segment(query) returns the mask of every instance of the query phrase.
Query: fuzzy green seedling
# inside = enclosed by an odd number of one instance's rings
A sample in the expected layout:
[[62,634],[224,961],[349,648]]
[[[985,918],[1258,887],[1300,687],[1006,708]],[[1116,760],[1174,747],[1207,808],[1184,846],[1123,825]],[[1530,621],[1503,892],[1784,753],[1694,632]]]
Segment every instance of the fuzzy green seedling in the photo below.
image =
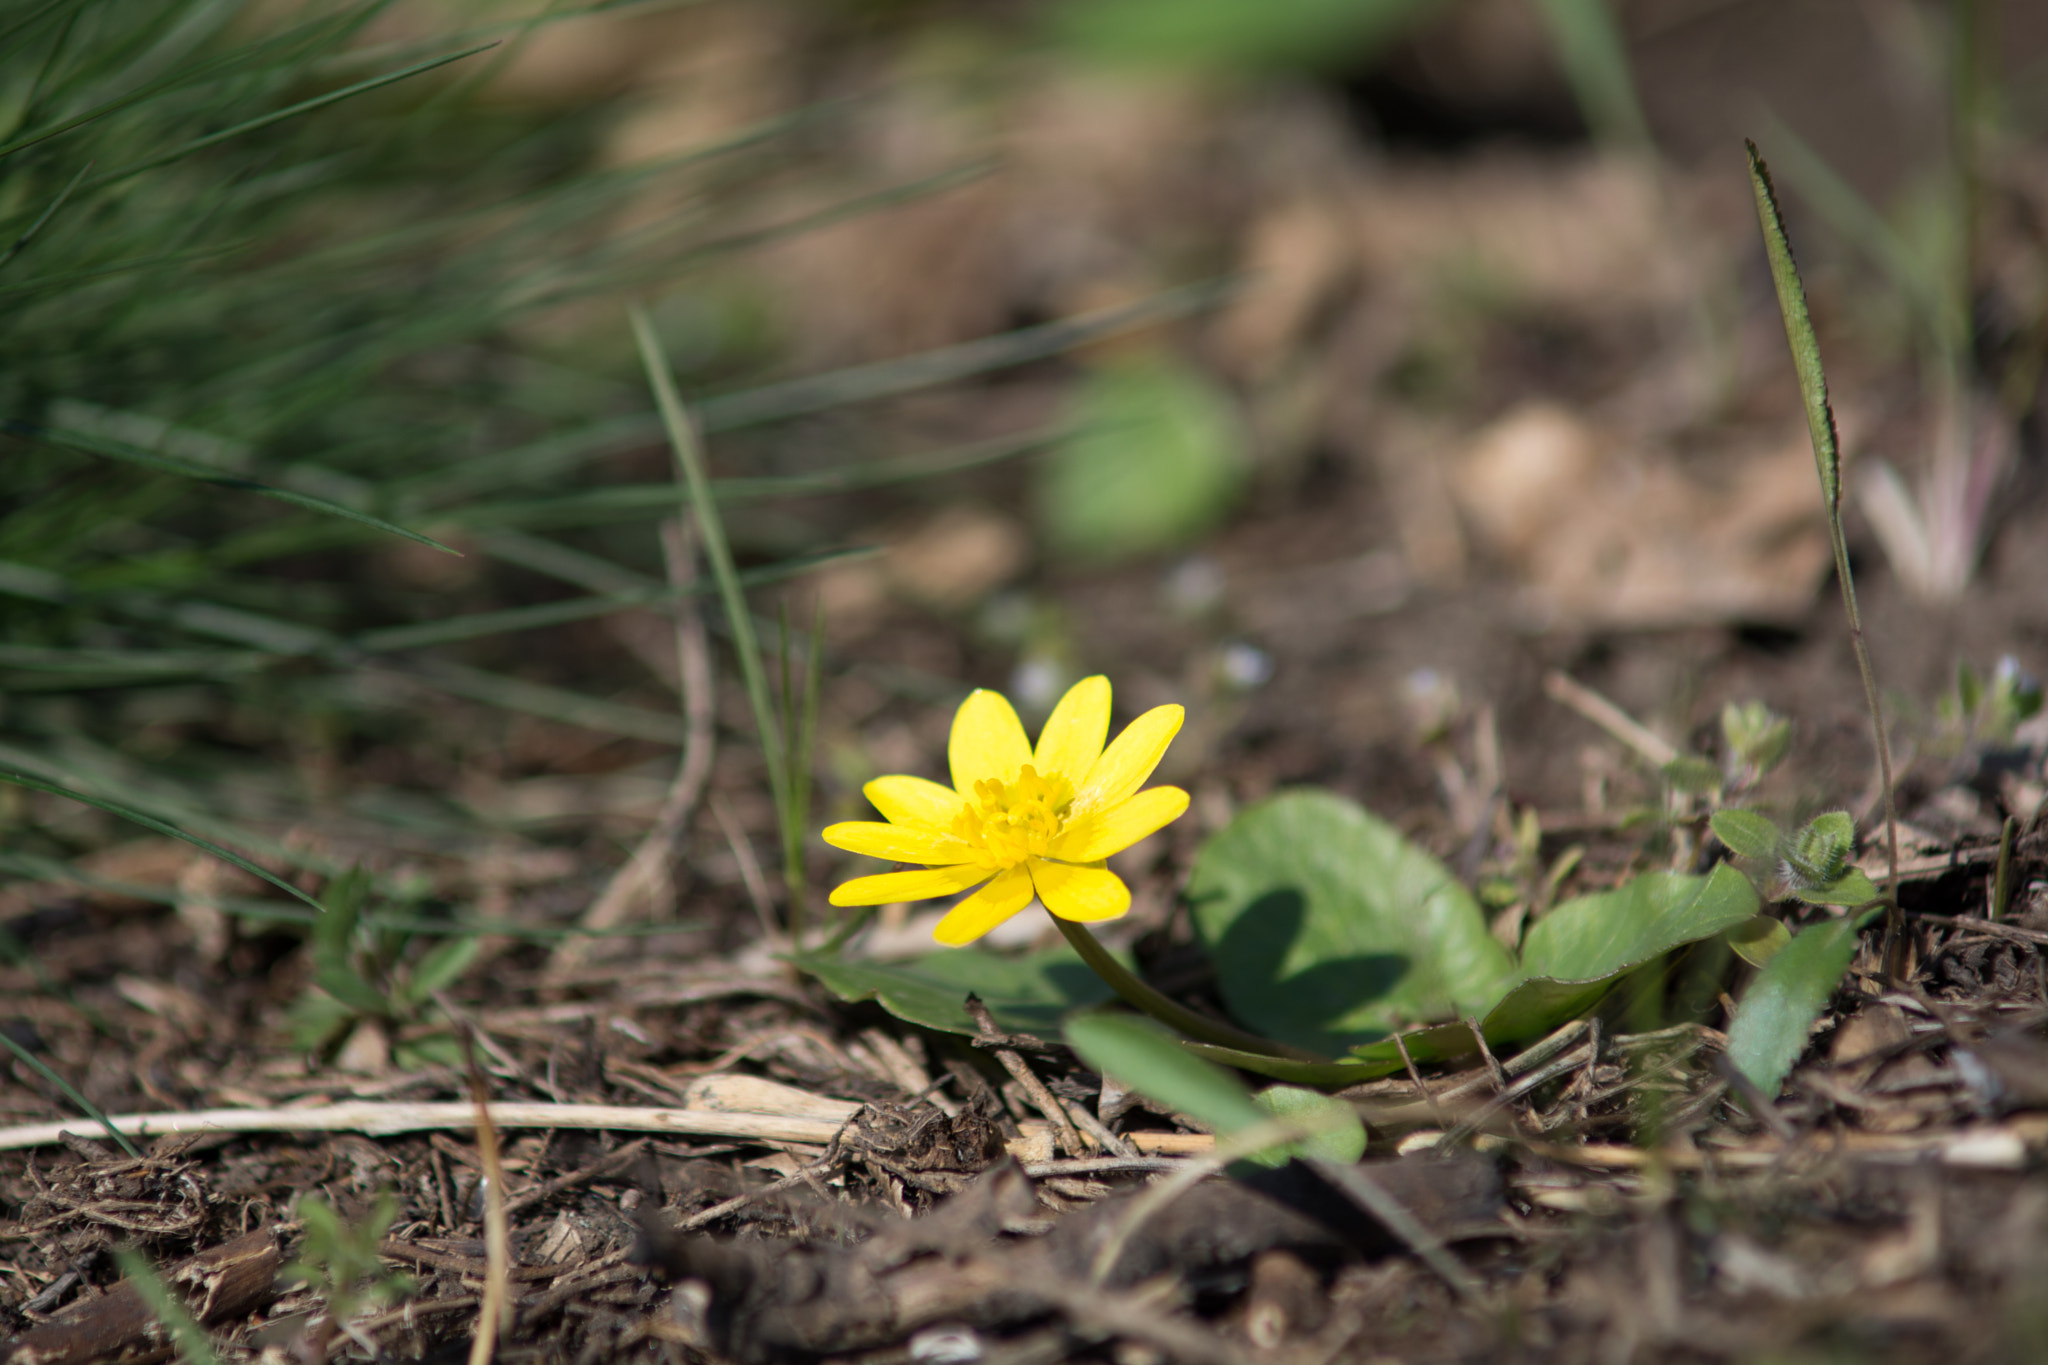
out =
[[[288,1283],[296,1281],[313,1290],[323,1301],[327,1339],[346,1330],[348,1321],[363,1307],[400,1302],[414,1291],[411,1278],[384,1268],[380,1248],[399,1211],[396,1198],[389,1190],[381,1191],[363,1215],[351,1223],[320,1197],[305,1196],[296,1201],[295,1212],[305,1229],[296,1259],[281,1270],[279,1278]],[[316,1359],[325,1357],[324,1348],[314,1353]]]
[[1759,811],[1731,808],[1715,812],[1709,821],[1717,838],[1739,858],[1750,864],[1753,881],[1767,879],[1766,869],[1774,870],[1776,878],[1775,897],[1813,904],[1859,906],[1879,900],[1878,892],[1863,872],[1849,863],[1856,842],[1853,818],[1843,811],[1825,812],[1789,835]]
[[1720,719],[1730,786],[1739,789],[1751,786],[1783,761],[1789,751],[1791,738],[1791,722],[1774,712],[1762,702],[1753,700],[1739,705],[1731,701],[1724,706]]

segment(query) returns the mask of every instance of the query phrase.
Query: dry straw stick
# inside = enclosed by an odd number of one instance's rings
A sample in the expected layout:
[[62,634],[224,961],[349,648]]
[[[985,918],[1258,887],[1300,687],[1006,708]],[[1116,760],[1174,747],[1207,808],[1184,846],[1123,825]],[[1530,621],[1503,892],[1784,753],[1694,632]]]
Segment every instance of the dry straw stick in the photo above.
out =
[[510,1270],[511,1259],[504,1173],[496,1127],[491,1116],[487,1083],[476,1058],[472,1031],[465,1028],[461,1035],[473,1108],[479,1158],[484,1175],[486,1276],[468,1365],[490,1365],[499,1336],[508,1334],[511,1325]]
[[[735,1110],[510,1101],[491,1104],[490,1117],[498,1130],[523,1129],[607,1130],[826,1146],[861,1106],[847,1101],[840,1116],[806,1116]],[[375,1136],[433,1130],[456,1131],[476,1128],[475,1106],[466,1101],[420,1103],[345,1101],[325,1106],[275,1109],[250,1108],[107,1115],[106,1124],[131,1138],[198,1133],[355,1132]],[[79,1119],[70,1119],[0,1129],[0,1152],[49,1145],[87,1126]],[[1143,1154],[1182,1154],[1208,1150],[1211,1141],[1205,1134],[1127,1134]],[[1023,1159],[1032,1148],[1028,1135],[1012,1149]]]
[[[674,612],[679,694],[688,729],[678,768],[655,821],[627,862],[617,870],[598,899],[584,912],[580,927],[593,931],[613,930],[624,924],[637,900],[654,898],[671,883],[669,871],[679,841],[710,777],[714,755],[713,680],[708,641],[695,599],[695,552],[685,522],[672,519],[662,524],[662,545],[669,580],[677,595]],[[558,945],[549,961],[550,972],[570,972],[587,964],[596,946],[593,938],[571,936]]]

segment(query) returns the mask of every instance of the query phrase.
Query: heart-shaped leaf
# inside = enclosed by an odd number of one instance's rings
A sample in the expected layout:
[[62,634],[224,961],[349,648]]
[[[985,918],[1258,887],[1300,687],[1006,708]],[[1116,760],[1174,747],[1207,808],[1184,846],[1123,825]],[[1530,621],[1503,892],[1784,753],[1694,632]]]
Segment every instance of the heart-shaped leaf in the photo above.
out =
[[1195,926],[1217,967],[1219,987],[1233,1014],[1260,1034],[1317,1051],[1337,1051],[1382,1037],[1402,1024],[1476,1014],[1490,1006],[1514,978],[1513,961],[1491,935],[1474,899],[1440,863],[1404,839],[1396,829],[1349,801],[1321,791],[1284,793],[1245,810],[1205,844],[1196,860],[1188,890]]
[[1062,1018],[1073,1010],[1107,1001],[1113,992],[1065,945],[1049,951],[1009,958],[974,948],[949,949],[899,964],[846,959],[829,952],[795,954],[788,959],[846,1001],[874,999],[894,1016],[932,1029],[972,1036],[980,1031],[963,1004],[968,993],[980,996],[997,1025],[1010,1031],[1057,1035]]

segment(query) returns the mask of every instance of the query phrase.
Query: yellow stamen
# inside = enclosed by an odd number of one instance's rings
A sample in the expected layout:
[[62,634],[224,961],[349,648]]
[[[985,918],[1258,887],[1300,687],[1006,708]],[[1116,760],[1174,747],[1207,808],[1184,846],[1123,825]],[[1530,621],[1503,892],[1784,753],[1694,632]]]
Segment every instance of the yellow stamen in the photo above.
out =
[[1075,794],[1071,783],[1060,775],[1042,776],[1028,763],[1008,785],[994,778],[974,783],[974,802],[955,819],[952,833],[978,850],[977,864],[993,871],[1007,870],[1032,857],[1047,857],[1052,843],[1060,833]]

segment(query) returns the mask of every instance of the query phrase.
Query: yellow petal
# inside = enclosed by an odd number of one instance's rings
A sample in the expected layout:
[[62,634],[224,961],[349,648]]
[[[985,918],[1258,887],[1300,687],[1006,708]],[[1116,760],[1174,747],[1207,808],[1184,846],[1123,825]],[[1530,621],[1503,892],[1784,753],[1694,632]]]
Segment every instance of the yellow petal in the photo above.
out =
[[888,873],[854,879],[835,888],[829,898],[831,904],[840,907],[874,905],[934,898],[955,894],[989,878],[990,872],[974,863],[957,866]]
[[1047,721],[1034,752],[1033,764],[1041,776],[1064,776],[1076,791],[1103,751],[1110,719],[1111,687],[1106,677],[1096,676],[1081,680],[1066,692]]
[[1163,786],[1144,790],[1114,807],[1089,813],[1068,825],[1051,849],[1056,858],[1075,863],[1093,863],[1125,849],[1179,818],[1188,809],[1189,795],[1179,788]]
[[914,776],[894,775],[874,779],[863,786],[864,793],[881,814],[892,823],[930,828],[951,833],[955,818],[966,808],[960,795],[941,784]]
[[836,848],[892,861],[936,865],[955,865],[973,860],[976,850],[961,840],[918,827],[874,822],[842,822],[827,827],[822,833],[824,841]]
[[1108,810],[1135,794],[1155,769],[1184,721],[1184,708],[1178,705],[1166,705],[1154,708],[1137,718],[1111,743],[1090,770],[1073,803],[1074,818]]
[[986,886],[951,909],[935,928],[934,937],[941,945],[960,946],[974,941],[1029,905],[1033,897],[1032,880],[1022,864],[1002,872]]
[[1011,705],[1001,694],[982,688],[970,694],[958,710],[952,726],[949,745],[949,763],[954,786],[963,798],[974,801],[974,782],[992,778],[1005,783],[1014,782],[1021,767],[1033,758],[1023,727]]
[[1026,863],[1038,896],[1052,913],[1070,921],[1092,922],[1116,918],[1127,912],[1131,903],[1131,893],[1121,879],[1099,864],[1077,865],[1033,858]]

